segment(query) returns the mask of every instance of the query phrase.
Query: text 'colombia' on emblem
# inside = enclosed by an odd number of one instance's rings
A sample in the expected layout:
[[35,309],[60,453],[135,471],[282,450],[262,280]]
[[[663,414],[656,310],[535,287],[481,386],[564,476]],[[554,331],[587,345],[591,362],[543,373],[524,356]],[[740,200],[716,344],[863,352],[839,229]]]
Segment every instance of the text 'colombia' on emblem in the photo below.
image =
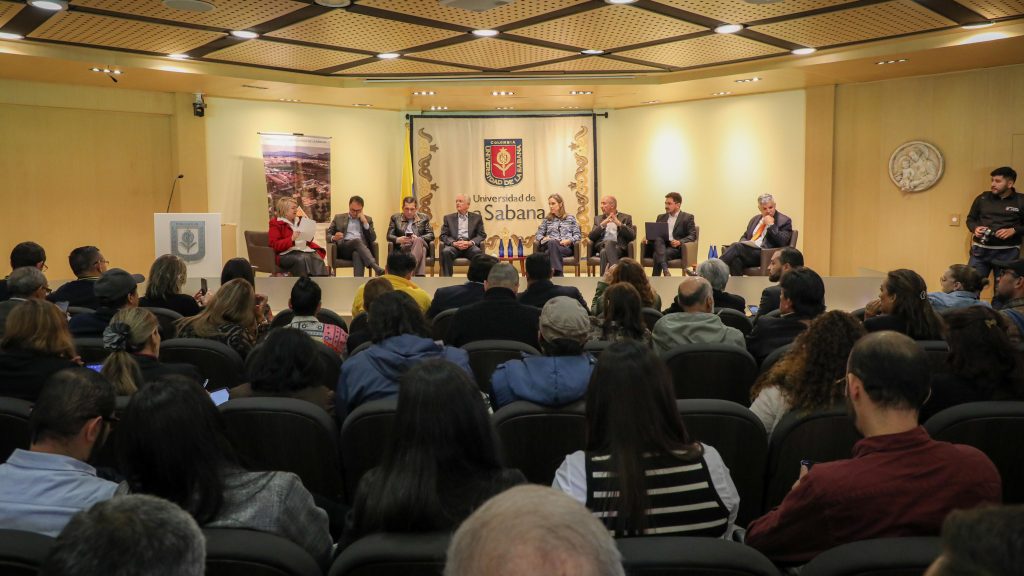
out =
[[490,185],[504,187],[517,185],[523,179],[523,139],[484,139],[484,173],[485,179]]

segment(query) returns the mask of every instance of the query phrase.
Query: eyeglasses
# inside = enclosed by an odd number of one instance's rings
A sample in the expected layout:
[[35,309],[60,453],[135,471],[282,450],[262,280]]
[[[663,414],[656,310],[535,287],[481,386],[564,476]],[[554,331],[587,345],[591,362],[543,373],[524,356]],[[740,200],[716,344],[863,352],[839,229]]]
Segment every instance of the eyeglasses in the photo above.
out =
[[44,262],[41,269],[41,271],[46,272],[48,269],[48,267]]
[[109,261],[105,259],[103,259],[96,261],[94,264],[94,266],[100,264],[107,264],[111,263]]

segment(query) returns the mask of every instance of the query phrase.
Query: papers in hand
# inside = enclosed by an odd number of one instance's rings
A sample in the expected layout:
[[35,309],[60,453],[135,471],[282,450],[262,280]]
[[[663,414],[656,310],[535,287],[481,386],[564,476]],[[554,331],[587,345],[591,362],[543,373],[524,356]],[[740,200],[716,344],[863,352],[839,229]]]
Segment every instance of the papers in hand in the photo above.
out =
[[298,222],[294,227],[295,233],[293,237],[296,247],[305,247],[307,243],[313,240],[316,230],[316,222],[309,218],[300,218]]

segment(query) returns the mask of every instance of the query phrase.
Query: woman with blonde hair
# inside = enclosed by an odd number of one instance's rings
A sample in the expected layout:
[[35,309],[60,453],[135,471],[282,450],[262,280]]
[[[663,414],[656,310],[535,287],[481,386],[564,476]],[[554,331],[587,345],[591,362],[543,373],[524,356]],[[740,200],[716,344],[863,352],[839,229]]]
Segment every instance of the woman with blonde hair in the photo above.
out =
[[574,216],[566,213],[562,196],[558,194],[551,194],[548,198],[549,212],[546,218],[541,222],[535,237],[535,251],[548,253],[551,260],[551,266],[555,276],[563,276],[563,258],[573,254],[573,246],[581,240],[581,234],[579,224]]
[[631,258],[621,258],[617,264],[609,267],[603,279],[598,281],[592,306],[591,315],[599,317],[603,315],[604,305],[603,296],[606,289],[610,286],[620,283],[627,283],[633,286],[640,296],[642,307],[661,310],[661,298],[652,287],[640,263]]
[[201,313],[193,317],[180,319],[176,322],[179,338],[205,338],[225,343],[238,352],[243,359],[248,355],[261,335],[266,332],[268,324],[263,316],[263,310],[257,304],[253,287],[243,279],[237,278],[221,286]]
[[143,307],[155,307],[168,309],[177,312],[185,317],[197,315],[202,309],[196,299],[202,296],[194,297],[179,293],[187,278],[187,267],[185,263],[180,257],[170,254],[166,254],[157,258],[153,263],[150,269],[145,295],[140,300],[139,305]]
[[103,364],[101,373],[113,384],[118,395],[131,395],[144,384],[166,374],[179,374],[198,382],[203,382],[196,368],[187,364],[161,363],[159,357],[161,340],[158,321],[154,314],[143,308],[132,307],[119,310],[113,317],[103,334],[103,346],[111,352]]
[[311,241],[300,239],[301,231],[310,221],[298,206],[297,200],[290,197],[281,197],[276,201],[275,208],[277,217],[269,221],[269,230],[268,234],[269,246],[275,250],[276,264],[294,276],[327,276],[327,270],[323,260],[326,254],[326,250]]
[[76,352],[68,326],[66,315],[55,305],[44,300],[31,298],[24,301],[13,308],[6,320],[6,329],[0,345],[0,396],[15,397],[34,402],[49,376],[62,369],[80,366],[81,362]]

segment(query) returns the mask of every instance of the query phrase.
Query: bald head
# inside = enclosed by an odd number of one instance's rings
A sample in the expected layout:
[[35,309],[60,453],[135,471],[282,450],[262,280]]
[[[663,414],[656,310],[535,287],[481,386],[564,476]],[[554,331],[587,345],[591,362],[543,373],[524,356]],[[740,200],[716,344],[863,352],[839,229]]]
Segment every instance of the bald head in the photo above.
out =
[[693,313],[698,312],[712,312],[714,307],[713,294],[711,284],[703,277],[696,276],[694,277],[685,277],[678,287],[677,305],[685,312]]
[[608,215],[613,213],[617,211],[617,201],[615,197],[609,195],[601,198],[600,202],[600,206],[603,214]]

